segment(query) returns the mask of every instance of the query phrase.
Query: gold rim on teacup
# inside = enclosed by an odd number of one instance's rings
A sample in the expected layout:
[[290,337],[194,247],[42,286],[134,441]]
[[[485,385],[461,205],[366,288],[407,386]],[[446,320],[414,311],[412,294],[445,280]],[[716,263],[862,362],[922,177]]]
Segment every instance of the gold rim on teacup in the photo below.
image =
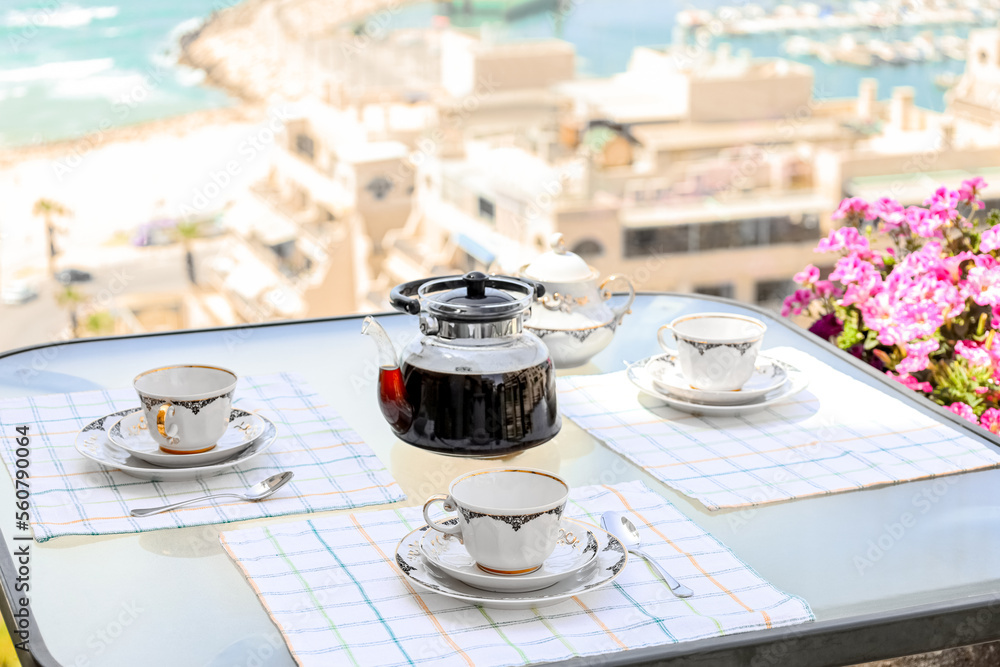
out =
[[[662,325],[657,332],[659,338],[664,330],[670,331],[677,337],[693,342],[708,344],[718,343],[720,344],[740,342],[755,342],[766,334],[767,326],[763,321],[747,316],[731,313],[712,312],[708,313],[700,313],[679,317],[667,324]],[[730,319],[739,320],[757,327],[760,331],[756,335],[722,338],[696,337],[676,331],[676,326],[692,320],[709,318]]]

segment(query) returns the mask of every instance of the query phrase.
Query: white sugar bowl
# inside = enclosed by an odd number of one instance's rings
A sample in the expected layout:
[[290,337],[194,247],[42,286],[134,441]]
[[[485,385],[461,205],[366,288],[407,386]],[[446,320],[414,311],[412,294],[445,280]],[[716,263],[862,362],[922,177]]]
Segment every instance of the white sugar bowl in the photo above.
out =
[[[533,306],[531,316],[524,326],[543,340],[557,369],[583,365],[611,342],[615,331],[630,308],[635,298],[635,291],[630,279],[621,275],[611,275],[599,283],[599,272],[574,253],[567,251],[562,234],[556,233],[550,239],[551,249],[520,269],[521,276],[543,284],[546,292]],[[612,307],[609,303],[612,293],[605,288],[614,281],[621,281],[627,286],[628,296],[622,304]]]

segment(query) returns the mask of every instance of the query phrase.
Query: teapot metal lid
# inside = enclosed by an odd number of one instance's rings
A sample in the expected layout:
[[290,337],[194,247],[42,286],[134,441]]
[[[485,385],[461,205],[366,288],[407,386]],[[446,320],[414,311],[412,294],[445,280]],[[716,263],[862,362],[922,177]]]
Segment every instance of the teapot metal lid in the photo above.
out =
[[[414,314],[419,314],[422,304],[427,313],[441,320],[464,322],[488,322],[514,318],[530,308],[536,296],[544,295],[544,287],[530,281],[503,276],[488,276],[475,270],[463,276],[454,276],[418,281],[399,286],[392,291],[391,300],[395,308]],[[419,300],[411,298],[415,294]]]
[[564,283],[585,281],[595,277],[593,269],[578,255],[566,249],[562,233],[555,233],[549,238],[552,249],[538,256],[522,270],[523,274],[529,278],[543,282]]

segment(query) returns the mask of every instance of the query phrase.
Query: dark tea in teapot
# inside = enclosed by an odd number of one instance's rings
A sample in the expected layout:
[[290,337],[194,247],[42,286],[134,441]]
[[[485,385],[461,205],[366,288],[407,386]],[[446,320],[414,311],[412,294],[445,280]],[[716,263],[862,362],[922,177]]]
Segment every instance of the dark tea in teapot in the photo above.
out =
[[396,431],[401,439],[422,448],[445,454],[500,456],[536,446],[549,440],[559,432],[560,424],[556,404],[555,376],[551,361],[547,359],[542,364],[510,372],[464,374],[435,372],[404,363],[402,367],[403,382],[411,416],[408,428]]

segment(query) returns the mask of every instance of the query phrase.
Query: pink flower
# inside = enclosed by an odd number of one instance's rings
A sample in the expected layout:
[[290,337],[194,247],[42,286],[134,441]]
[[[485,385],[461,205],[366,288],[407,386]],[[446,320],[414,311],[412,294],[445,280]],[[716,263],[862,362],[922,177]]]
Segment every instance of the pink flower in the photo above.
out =
[[820,298],[840,297],[842,293],[830,280],[817,280],[813,286],[816,294]]
[[991,269],[1000,266],[1000,262],[994,256],[986,254],[982,254],[978,255],[974,255],[973,258],[976,266],[987,269]]
[[934,194],[923,203],[929,207],[929,213],[931,217],[939,219],[942,223],[954,221],[959,217],[957,207],[959,200],[959,193],[948,189],[942,186],[937,189]]
[[919,236],[926,238],[943,238],[940,228],[945,221],[940,218],[933,215],[926,209],[915,206],[911,206],[906,209],[905,215],[907,223],[912,231]]
[[1000,248],[1000,225],[997,225],[982,233],[979,248],[979,252],[990,252],[999,248]]
[[964,402],[954,402],[945,408],[966,420],[978,425],[979,421],[974,412],[973,408]]
[[977,255],[964,251],[954,256],[947,256],[942,258],[942,265],[951,281],[957,284],[960,280],[961,274],[961,265],[970,260],[976,261]]
[[875,270],[863,276],[858,282],[847,285],[841,304],[845,306],[856,304],[863,304],[879,293],[882,288],[882,280],[880,275]]
[[911,375],[903,373],[898,375],[888,372],[888,375],[905,386],[912,390],[928,393],[932,392],[933,388],[931,384],[927,382],[921,382]]
[[959,202],[967,204],[971,206],[973,210],[978,210],[984,208],[984,203],[976,197],[988,186],[984,179],[980,177],[975,177],[963,181],[958,191]]
[[861,198],[856,197],[843,199],[837,210],[831,216],[832,220],[837,220],[845,218],[862,220],[870,220],[875,219],[876,214],[865,200]]
[[797,283],[803,285],[814,283],[819,279],[820,273],[819,269],[810,263],[800,272],[794,275],[793,280]]
[[960,340],[955,345],[955,353],[959,356],[967,360],[971,366],[983,366],[990,367],[993,363],[993,359],[989,351],[981,344],[974,341],[966,340]]
[[911,342],[905,345],[907,356],[896,365],[896,371],[903,373],[912,373],[921,371],[926,369],[930,363],[929,354],[939,349],[939,343],[937,339],[932,338],[924,341]]
[[782,317],[787,317],[791,314],[798,315],[805,311],[815,299],[813,292],[808,289],[800,288],[784,300],[781,312]]
[[1000,305],[1000,267],[986,268],[977,265],[970,269],[966,280],[963,286],[965,295],[981,306],[989,305],[994,306]]
[[899,202],[887,197],[883,197],[872,204],[871,209],[882,222],[881,231],[890,232],[900,228],[906,223],[905,209]]
[[980,425],[995,434],[1000,434],[1000,410],[993,408],[989,408],[984,411],[980,418]]
[[915,355],[926,356],[940,348],[940,344],[938,340],[934,338],[922,341],[916,341],[909,343],[906,347],[908,355]]
[[[910,337],[897,336],[898,331],[894,317],[895,313],[895,304],[887,292],[881,292],[859,302],[859,307],[864,325],[869,329],[879,332],[879,340],[884,344],[889,345],[904,344]],[[853,290],[857,286],[851,286],[844,298],[845,303]]]
[[852,252],[851,254],[838,260],[835,269],[830,275],[830,281],[839,281],[845,285],[852,283],[861,283],[866,282],[874,275],[878,275],[877,271],[871,263],[860,258],[856,253]]
[[864,258],[870,257],[870,244],[868,239],[860,234],[860,233],[855,227],[843,227],[831,231],[827,238],[820,240],[816,248],[816,252],[834,252],[842,250],[855,251]]

